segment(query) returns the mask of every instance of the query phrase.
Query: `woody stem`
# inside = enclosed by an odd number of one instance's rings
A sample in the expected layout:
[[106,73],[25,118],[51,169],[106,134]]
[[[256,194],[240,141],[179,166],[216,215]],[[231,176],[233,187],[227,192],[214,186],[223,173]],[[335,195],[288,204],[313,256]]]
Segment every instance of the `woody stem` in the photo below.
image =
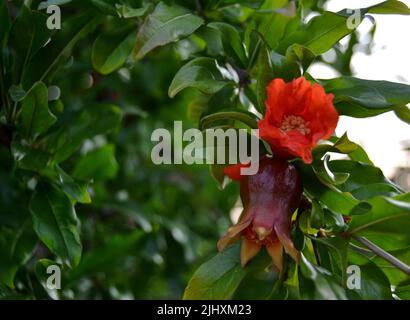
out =
[[367,239],[365,237],[359,236],[353,236],[354,239],[366,247],[378,256],[385,260],[408,275],[410,275],[410,267],[406,264],[393,256]]

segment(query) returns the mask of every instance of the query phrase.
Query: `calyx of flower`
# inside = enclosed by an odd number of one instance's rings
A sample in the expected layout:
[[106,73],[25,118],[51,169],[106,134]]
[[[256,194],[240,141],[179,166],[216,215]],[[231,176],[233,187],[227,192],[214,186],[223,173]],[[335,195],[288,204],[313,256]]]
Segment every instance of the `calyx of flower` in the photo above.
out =
[[281,270],[283,249],[296,261],[299,262],[300,254],[295,247],[290,237],[292,215],[299,205],[303,189],[300,177],[295,167],[284,160],[265,157],[260,161],[258,174],[248,176],[240,176],[239,171],[242,165],[238,165],[227,167],[226,174],[236,180],[240,180],[240,193],[244,208],[238,223],[228,229],[227,234],[218,241],[218,248],[221,252],[227,245],[243,237],[241,252],[241,265],[245,265],[265,246],[277,269]]

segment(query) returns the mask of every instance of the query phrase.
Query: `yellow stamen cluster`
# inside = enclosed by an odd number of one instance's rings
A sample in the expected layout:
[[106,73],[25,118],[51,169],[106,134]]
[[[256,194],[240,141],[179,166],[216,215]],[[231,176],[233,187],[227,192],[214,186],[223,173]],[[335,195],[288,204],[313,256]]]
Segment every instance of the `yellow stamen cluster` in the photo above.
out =
[[310,134],[311,131],[309,127],[309,122],[304,120],[303,118],[299,116],[290,115],[288,116],[284,116],[281,127],[279,128],[284,132],[288,132],[292,130],[298,130],[302,135],[306,135]]

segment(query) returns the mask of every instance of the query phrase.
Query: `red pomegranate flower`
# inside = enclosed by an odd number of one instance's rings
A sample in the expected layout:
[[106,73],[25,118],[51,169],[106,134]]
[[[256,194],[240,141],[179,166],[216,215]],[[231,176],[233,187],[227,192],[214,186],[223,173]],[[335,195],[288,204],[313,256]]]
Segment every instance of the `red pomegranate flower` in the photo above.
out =
[[285,83],[282,79],[275,79],[267,86],[267,96],[265,117],[258,124],[260,136],[263,140],[269,143],[274,154],[285,159],[290,159],[296,157],[301,157],[306,164],[312,163],[312,150],[320,139],[327,139],[331,137],[338,123],[338,114],[333,104],[333,95],[325,93],[323,87],[318,84],[311,85],[305,78],[301,77],[289,83]]
[[244,165],[234,165],[226,168],[225,173],[233,179],[240,181],[240,191],[244,210],[238,223],[228,229],[227,234],[218,241],[218,248],[221,252],[227,245],[236,240],[243,238],[241,250],[241,262],[243,266],[259,252],[264,245],[272,259],[274,264],[280,271],[282,266],[282,252],[284,247],[285,251],[297,262],[300,255],[293,243],[290,236],[292,214],[298,208],[303,190],[300,177],[295,167],[284,160],[264,157],[260,162],[258,174],[240,176],[240,170]]

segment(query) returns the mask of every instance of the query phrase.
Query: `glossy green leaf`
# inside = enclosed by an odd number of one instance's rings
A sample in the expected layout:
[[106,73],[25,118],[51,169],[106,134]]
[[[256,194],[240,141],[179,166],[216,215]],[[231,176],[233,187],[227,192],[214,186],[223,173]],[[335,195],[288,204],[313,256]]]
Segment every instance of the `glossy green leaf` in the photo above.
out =
[[344,133],[342,137],[338,138],[333,144],[321,144],[314,148],[312,154],[314,159],[321,159],[326,153],[331,152],[345,154],[349,154],[357,150],[359,146],[355,143],[349,140],[347,133]]
[[322,208],[319,203],[315,200],[313,198],[312,203],[312,209],[311,213],[310,222],[312,227],[318,229],[323,227],[324,223],[324,213]]
[[316,57],[314,53],[308,48],[299,44],[294,44],[288,48],[286,52],[286,56],[287,60],[292,61],[293,61],[299,64],[303,71],[306,71]]
[[363,215],[353,216],[349,226],[349,232],[353,234],[364,236],[385,250],[393,250],[410,246],[410,235],[408,231],[410,228],[410,194],[408,193],[389,198],[379,196],[367,201],[372,207],[370,211]]
[[359,204],[359,201],[353,197],[350,193],[340,191],[336,189],[332,189],[325,185],[318,179],[314,173],[312,168],[301,163],[297,162],[296,164],[302,179],[305,190],[310,198],[314,198],[324,205],[332,211],[339,214],[344,215],[348,215],[355,206]]
[[67,196],[56,188],[49,185],[40,184],[37,188],[30,202],[30,210],[32,214],[34,229],[41,240],[51,251],[63,259],[66,264],[73,267],[79,264],[81,256],[82,246],[80,241],[78,225],[79,224],[73,204]]
[[55,180],[56,184],[60,187],[63,192],[73,200],[82,203],[90,203],[91,199],[89,194],[87,190],[88,186],[88,183],[74,178],[70,176],[65,172],[57,165],[55,168],[56,173]]
[[115,6],[119,17],[127,19],[133,18],[140,17],[144,16],[152,7],[152,3],[147,3],[147,4],[140,8],[135,8],[122,4],[120,4],[116,3]]
[[175,76],[169,88],[168,93],[171,98],[173,97],[182,90],[189,87],[195,88],[206,94],[213,94],[222,89],[228,82],[224,80],[218,68],[216,60],[209,58],[201,57],[203,58],[197,58],[189,62],[182,67]]
[[324,53],[330,49],[342,38],[354,31],[354,28],[349,29],[347,22],[347,17],[336,13],[325,11],[324,13],[314,18],[302,29],[289,34],[280,43],[278,49],[279,52],[284,53],[289,46],[295,43],[305,46],[316,55],[319,55]]
[[41,48],[33,57],[31,63],[27,66],[27,70],[24,74],[23,81],[22,81],[24,89],[29,90],[34,83],[38,81],[43,81],[50,78],[62,65],[70,56],[74,46],[76,45],[78,41],[94,30],[102,18],[94,11],[85,11],[83,14],[74,16],[68,19],[63,19],[62,22],[61,30],[53,35],[48,45]]
[[125,261],[128,256],[136,255],[141,253],[141,247],[144,243],[144,234],[139,230],[138,230],[124,234],[118,234],[111,237],[102,245],[84,255],[79,265],[75,268],[69,271],[67,278],[67,285],[74,283],[84,276],[98,274],[98,272],[109,272],[114,269],[112,268]]
[[72,174],[75,177],[83,179],[93,179],[97,181],[109,179],[115,177],[119,168],[117,162],[115,158],[115,149],[114,145],[108,144],[98,149],[93,150],[89,152],[81,158],[80,158],[75,167]]
[[338,186],[343,191],[350,192],[357,198],[361,200],[366,200],[378,195],[395,195],[401,193],[401,189],[386,178],[383,173],[379,168],[363,163],[347,160],[336,160],[329,162],[330,169],[334,172],[340,172],[349,174],[348,179]]
[[187,300],[222,299],[230,299],[246,274],[246,270],[241,266],[239,257],[240,245],[236,244],[229,247],[199,267],[190,280],[185,290],[183,298]]
[[[98,104],[89,106],[84,110],[68,115],[60,120],[57,124],[57,130],[45,138],[44,143],[47,149],[55,155],[54,160],[57,163],[63,161],[79,148],[85,139],[90,139],[97,135],[106,133],[116,129],[121,124],[121,110],[116,106],[109,104]],[[73,123],[77,124],[74,126],[70,125]]]
[[242,40],[237,29],[236,29],[231,25],[226,23],[220,22],[213,22],[209,24],[208,23],[207,27],[217,30],[219,32],[225,53],[229,57],[233,58],[236,63],[241,67],[245,68],[247,59],[244,47],[243,48]]
[[344,76],[336,79],[319,81],[324,85],[326,91],[335,94],[334,102],[337,109],[340,114],[356,117],[369,117],[400,108],[410,102],[410,86],[403,84],[384,81],[365,80],[357,78]]
[[300,265],[299,281],[300,287],[300,292],[302,299],[335,300],[346,300],[347,298],[345,290],[343,288],[331,274],[328,270],[313,264],[302,254],[302,257]]
[[355,289],[349,290],[349,294],[353,295],[354,298],[356,294],[361,300],[392,300],[392,293],[390,287],[390,283],[388,279],[381,269],[373,262],[369,261],[367,264],[359,266],[360,270],[360,289]]
[[327,184],[339,185],[345,183],[349,178],[350,174],[346,172],[333,172],[329,167],[329,162],[330,156],[326,155],[323,160],[314,166],[313,165],[313,169],[317,177],[322,181]]
[[[43,287],[45,291],[48,295],[48,298],[52,299],[57,300],[59,297],[57,293],[59,289],[55,288],[56,289],[48,288],[48,281],[52,275],[55,276],[55,279],[51,278],[53,280],[50,284],[56,285],[60,284],[62,287],[66,285],[64,277],[66,270],[63,270],[64,266],[57,262],[49,259],[39,259],[35,265],[34,271],[37,278]],[[58,275],[60,275],[61,279],[57,279]],[[60,269],[60,274],[56,273],[59,272]]]
[[56,122],[56,118],[49,109],[48,104],[48,92],[47,88],[44,83],[38,81],[33,87],[27,94],[21,104],[21,120],[24,131],[25,136],[34,138],[43,133],[52,125]]
[[15,289],[14,279],[19,268],[29,260],[35,247],[35,236],[29,223],[25,223],[14,230],[9,228],[0,227],[0,252],[1,256],[0,267],[0,284],[4,284],[10,288]]
[[139,30],[134,50],[134,54],[137,59],[144,57],[149,52],[155,48],[161,46],[171,43],[183,37],[189,36],[203,24],[203,19],[191,13],[182,7],[175,5],[168,6],[161,1],[155,8],[153,12],[147,16],[143,24]]
[[252,113],[244,111],[237,111],[223,111],[215,113],[202,117],[199,124],[199,127],[201,130],[209,128],[213,122],[220,120],[233,120],[238,121],[244,124],[253,129],[258,129],[257,122],[257,117]]
[[388,0],[368,8],[367,13],[378,14],[397,14],[410,15],[410,9],[403,2],[394,0]]
[[91,59],[95,69],[102,74],[106,75],[120,68],[125,63],[132,51],[135,39],[135,32],[134,27],[129,27],[112,32],[103,34],[102,34],[97,38],[93,45]]
[[408,124],[410,124],[410,111],[409,107],[405,106],[400,106],[396,108],[395,109],[394,111],[397,117]]
[[265,44],[261,44],[256,62],[254,67],[252,71],[252,75],[256,80],[256,88],[257,104],[258,110],[262,113],[264,113],[267,94],[267,87],[269,83],[273,80],[274,76],[272,65],[268,49]]
[[11,151],[14,158],[17,163],[17,166],[22,169],[33,171],[40,172],[46,168],[50,163],[52,159],[52,155],[48,152],[44,150],[32,147],[26,144],[21,142],[19,139],[15,139],[11,145]]
[[44,46],[51,34],[51,30],[48,29],[46,23],[47,17],[45,14],[31,10],[27,7],[23,5],[18,16],[14,22],[10,31],[9,39],[9,43],[14,49],[15,56],[14,69],[14,79],[15,84],[20,83],[26,71],[27,61]]

